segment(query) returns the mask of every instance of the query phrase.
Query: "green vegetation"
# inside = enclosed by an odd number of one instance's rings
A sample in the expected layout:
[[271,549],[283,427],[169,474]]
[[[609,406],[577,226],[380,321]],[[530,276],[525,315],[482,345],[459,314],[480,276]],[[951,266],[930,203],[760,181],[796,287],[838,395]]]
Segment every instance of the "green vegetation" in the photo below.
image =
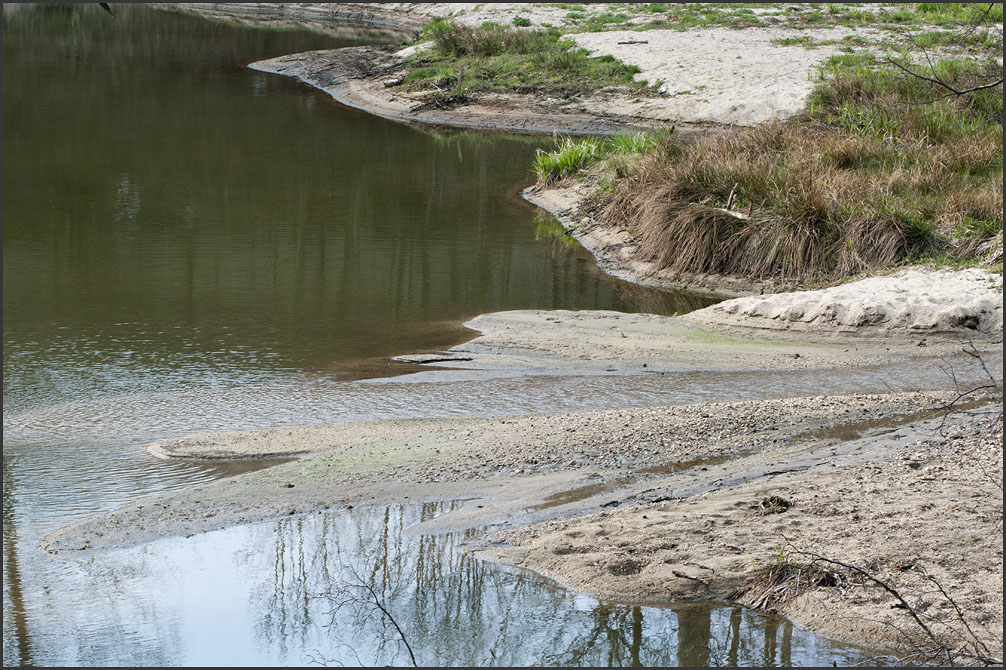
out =
[[604,159],[617,170],[618,161],[626,157],[656,153],[668,140],[671,134],[664,132],[623,134],[611,136],[606,139],[588,138],[575,141],[569,138],[557,141],[556,148],[551,151],[538,150],[532,167],[540,182],[551,183],[563,178],[574,176],[586,168]]
[[[538,151],[533,170],[545,184],[589,172],[600,184],[594,199],[599,220],[634,231],[642,253],[672,271],[709,272],[812,282],[909,262],[978,263],[1002,253],[1002,91],[1000,87],[955,94],[1001,76],[1002,41],[996,31],[967,29],[974,23],[1001,21],[1002,4],[868,5],[847,4],[751,5],[658,3],[596,6],[560,2],[569,24],[562,28],[529,29],[517,16],[512,27],[488,23],[475,28],[437,19],[426,26],[423,36],[433,47],[410,58],[405,84],[411,91],[429,91],[434,105],[460,104],[479,92],[518,92],[570,97],[614,85],[644,90],[645,84],[632,80],[638,70],[609,56],[594,58],[563,35],[562,31],[766,25],[801,28],[837,25],[893,29],[882,42],[887,49],[909,49],[888,61],[852,51],[869,43],[861,34],[823,41],[809,34],[777,40],[784,45],[840,44],[845,54],[828,59],[804,114],[798,118],[695,143],[647,135],[559,142],[553,151]],[[957,60],[920,56],[918,49],[951,48]],[[923,76],[909,75],[899,64]]]
[[889,6],[858,3],[640,3],[593,5],[558,3],[551,6],[566,10],[566,19],[572,23],[567,29],[572,32],[623,29],[645,30],[653,28],[688,29],[718,26],[740,28],[770,24],[793,28],[824,27],[839,25],[849,27],[871,27],[894,30],[929,25],[951,27],[970,24],[983,15],[991,22],[1002,22],[1002,3],[994,3],[989,11],[988,3],[920,3],[916,5]]
[[554,151],[548,152],[539,150],[536,154],[533,165],[534,170],[539,179],[546,183],[554,181],[567,176],[572,176],[584,168],[600,160],[604,155],[601,140],[591,138],[575,141],[568,138],[561,141]]
[[939,25],[969,25],[980,20],[984,17],[989,21],[996,23],[1003,23],[1003,3],[918,3],[917,12],[927,22]]
[[[775,277],[808,282],[918,261],[957,265],[987,263],[1001,256],[1003,220],[1002,85],[958,96],[931,82],[908,74],[886,61],[866,55],[833,56],[821,69],[820,80],[802,117],[691,143],[672,136],[637,144],[641,158],[629,162],[611,159],[615,147],[630,140],[595,141],[589,151],[568,140],[553,153],[539,155],[535,165],[541,181],[553,181],[599,162],[591,172],[602,181],[595,199],[596,216],[603,224],[628,229],[638,237],[641,254],[672,270],[696,273],[719,273],[761,278]],[[971,60],[941,60],[922,73],[961,90],[1001,77],[1001,64]]]
[[447,90],[460,97],[475,92],[505,92],[538,93],[567,96],[585,93],[602,87],[616,85],[643,90],[647,85],[632,78],[640,69],[620,63],[610,56],[591,58],[586,50],[576,47],[572,40],[562,37],[558,29],[530,30],[489,23],[473,28],[436,18],[424,27],[423,39],[433,42],[433,49],[412,56],[409,60],[411,71],[403,80],[410,90]]

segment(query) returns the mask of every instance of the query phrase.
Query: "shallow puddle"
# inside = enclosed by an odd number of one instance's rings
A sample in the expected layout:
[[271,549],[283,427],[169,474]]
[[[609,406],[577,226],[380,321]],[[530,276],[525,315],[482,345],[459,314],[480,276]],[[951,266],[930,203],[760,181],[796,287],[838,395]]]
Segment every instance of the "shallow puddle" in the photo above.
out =
[[644,475],[651,474],[666,475],[686,471],[695,468],[706,469],[708,466],[717,465],[738,457],[738,454],[728,453],[712,456],[692,459],[647,467],[636,470],[635,473]]
[[[888,417],[844,424],[798,434],[787,441],[794,442],[817,440],[828,440],[849,441],[867,437],[877,437],[896,433],[899,427],[919,421],[946,416],[950,410],[944,406],[939,408],[928,409],[898,417]],[[968,411],[995,401],[992,397],[967,398],[954,404],[953,411]]]
[[551,494],[545,497],[542,503],[526,507],[524,511],[531,513],[564,505],[584,500],[604,492],[612,491],[633,481],[634,477],[621,477],[610,480],[602,481]]
[[[32,635],[32,663],[195,665],[329,664],[410,665],[409,655],[390,619],[379,612],[378,601],[401,628],[420,665],[723,665],[774,666],[872,663],[874,659],[862,650],[824,640],[784,621],[735,607],[701,605],[646,607],[598,601],[560,588],[535,574],[480,561],[465,552],[465,545],[478,531],[423,536],[413,525],[453,509],[459,501],[402,506],[357,508],[350,512],[314,514],[183,538],[165,539],[139,548],[101,553],[77,561],[55,557],[63,585],[36,593],[18,635]],[[106,593],[100,607],[79,608],[84,594]]]

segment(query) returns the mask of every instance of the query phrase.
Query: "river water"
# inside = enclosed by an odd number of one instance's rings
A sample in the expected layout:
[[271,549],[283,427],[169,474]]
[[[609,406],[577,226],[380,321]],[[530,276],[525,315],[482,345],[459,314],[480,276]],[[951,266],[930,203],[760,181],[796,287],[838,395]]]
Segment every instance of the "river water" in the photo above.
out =
[[[452,504],[397,507],[304,517],[238,528],[79,559],[45,556],[36,547],[46,533],[149,494],[176,490],[255,467],[159,462],[142,449],[151,440],[201,431],[388,417],[589,409],[616,405],[786,395],[797,385],[829,384],[827,374],[794,382],[792,377],[637,379],[594,378],[572,386],[561,379],[493,380],[451,385],[359,382],[404,371],[389,356],[448,347],[470,336],[459,323],[479,313],[516,308],[607,309],[672,313],[702,307],[704,299],[627,284],[602,274],[584,250],[550,234],[556,224],[520,200],[533,154],[543,139],[429,132],[348,110],[294,81],[248,70],[246,63],[287,53],[359,43],[306,32],[251,30],[140,7],[116,6],[114,17],[91,5],[4,6],[3,122],[3,652],[5,664],[302,664],[312,661],[407,663],[399,643],[379,645],[388,623],[344,589],[362,577],[398,615],[422,664],[817,664],[863,660],[863,652],[818,638],[781,621],[728,607],[645,607],[593,601],[532,575],[473,560],[463,550],[465,535],[420,536],[408,528]],[[859,372],[864,389],[889,384],[887,370]]]

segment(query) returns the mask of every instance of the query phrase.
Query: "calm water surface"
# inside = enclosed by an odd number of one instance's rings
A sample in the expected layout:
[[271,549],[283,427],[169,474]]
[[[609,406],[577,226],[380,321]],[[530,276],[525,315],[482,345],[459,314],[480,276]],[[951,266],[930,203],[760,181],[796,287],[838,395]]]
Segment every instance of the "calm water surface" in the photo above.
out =
[[738,610],[643,608],[594,602],[530,576],[475,561],[460,551],[464,536],[410,536],[405,529],[438,509],[420,506],[294,519],[162,542],[81,561],[43,556],[35,547],[46,533],[147,494],[173,490],[233,474],[236,468],[154,461],[142,449],[149,440],[205,430],[399,416],[532,411],[790,392],[789,382],[711,380],[637,380],[632,390],[606,377],[574,386],[561,380],[501,380],[472,385],[366,384],[351,379],[398,372],[387,356],[450,346],[467,337],[459,322],[481,312],[519,308],[615,309],[670,313],[703,306],[703,300],[629,285],[601,274],[584,250],[549,237],[553,224],[519,199],[538,140],[430,133],[344,109],[298,83],[245,68],[254,59],[348,43],[309,33],[256,31],[140,8],[117,6],[114,19],[91,3],[70,7],[3,6],[3,652],[5,664],[307,663],[310,659],[405,663],[394,647],[378,650],[379,629],[354,626],[347,609],[326,629],[331,602],[323,596],[364,571],[414,632],[421,663],[480,663],[496,654],[501,662],[608,664],[741,661],[752,664],[844,662],[861,656],[778,622]]
[[[352,514],[319,514],[229,529],[186,539],[166,539],[132,550],[111,552],[67,567],[61,579],[62,592],[53,596],[48,625],[32,638],[61,657],[99,665],[127,659],[143,664],[304,665],[313,662],[354,665],[409,664],[409,658],[389,620],[378,615],[374,597],[395,616],[420,665],[710,665],[787,666],[795,663],[823,665],[832,659],[845,667],[868,658],[864,653],[817,638],[779,618],[768,618],[739,608],[708,606],[643,607],[598,601],[569,591],[531,573],[506,569],[474,559],[464,547],[479,530],[425,537],[408,530],[412,525],[451,510],[456,502],[355,509]],[[100,618],[73,605],[77,598],[87,598],[96,588],[106,598]],[[353,587],[369,583],[374,593]]]
[[460,321],[486,311],[528,307],[637,309],[642,300],[650,310],[674,311],[703,303],[630,286],[601,275],[584,250],[536,239],[535,210],[520,199],[536,143],[478,135],[441,136],[348,110],[293,80],[248,70],[244,63],[273,54],[339,45],[334,40],[305,34],[235,29],[191,18],[122,7],[115,18],[85,10],[20,10],[4,15],[4,408],[19,408],[66,399],[142,391],[235,386],[313,375],[331,376],[356,362],[453,344],[465,337]]

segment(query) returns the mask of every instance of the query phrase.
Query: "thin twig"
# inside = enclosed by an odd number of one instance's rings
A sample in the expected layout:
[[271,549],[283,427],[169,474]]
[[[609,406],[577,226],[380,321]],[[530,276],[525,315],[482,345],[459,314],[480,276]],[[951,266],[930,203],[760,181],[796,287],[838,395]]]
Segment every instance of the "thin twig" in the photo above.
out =
[[[955,660],[963,657],[987,665],[1002,665],[1002,659],[994,656],[968,622],[963,611],[941,584],[920,566],[918,568],[925,579],[934,585],[957,614],[957,618],[967,631],[965,635],[945,621],[930,619],[947,627],[957,636],[963,638],[965,650],[955,652],[948,644],[941,641],[926,623],[923,617],[906,599],[898,590],[863,567],[799,549],[793,543],[783,536],[790,548],[796,553],[811,558],[811,563],[822,562],[842,567],[859,575],[878,586],[897,600],[898,604],[894,606],[907,612],[938,651],[935,654],[919,646],[907,632],[891,624],[909,640],[918,653],[930,659],[937,656],[945,660],[948,666],[956,665]],[[968,644],[973,648],[974,652],[966,651]]]
[[886,62],[890,63],[906,73],[919,79],[927,81],[942,87],[958,97],[977,91],[988,89],[1003,85],[1003,78],[1001,77],[992,83],[984,84],[965,89],[957,89],[938,78],[934,70],[934,77],[929,77],[913,71],[891,58],[887,58]]

